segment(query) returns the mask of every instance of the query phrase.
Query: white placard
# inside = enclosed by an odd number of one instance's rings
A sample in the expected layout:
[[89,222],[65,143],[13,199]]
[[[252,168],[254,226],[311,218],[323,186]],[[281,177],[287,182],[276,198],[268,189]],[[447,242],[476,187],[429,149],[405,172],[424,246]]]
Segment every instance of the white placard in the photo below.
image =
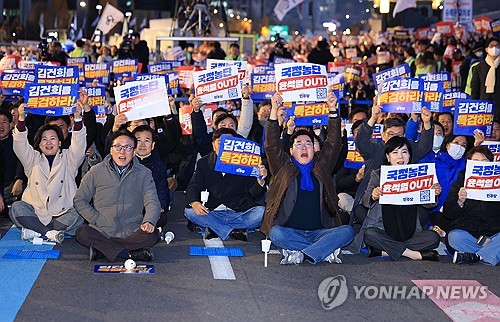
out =
[[500,201],[500,162],[486,162],[467,160],[466,170],[464,184],[467,191],[467,199],[471,199],[483,201]]
[[284,64],[275,65],[276,90],[282,94],[283,100],[285,102],[308,101],[326,101],[328,81],[326,67],[322,65],[307,63],[288,63]]
[[194,72],[194,88],[196,97],[200,97],[204,103],[216,102],[241,98],[241,87],[239,83],[238,68],[234,65],[215,69]]

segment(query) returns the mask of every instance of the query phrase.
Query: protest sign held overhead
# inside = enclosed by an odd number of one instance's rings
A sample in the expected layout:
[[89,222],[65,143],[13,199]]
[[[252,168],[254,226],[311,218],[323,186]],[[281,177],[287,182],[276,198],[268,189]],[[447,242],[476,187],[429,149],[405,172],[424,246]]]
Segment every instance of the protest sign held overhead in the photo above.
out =
[[476,129],[480,130],[487,136],[491,136],[494,114],[493,103],[488,101],[474,100],[456,100],[454,115],[454,120],[453,135],[468,135],[473,136]]
[[289,63],[285,64],[275,65],[276,88],[278,92],[282,93],[283,101],[287,102],[306,101],[325,101],[327,96],[327,90],[328,82],[327,78],[326,67],[321,65],[306,63]]
[[239,83],[237,66],[228,66],[221,68],[194,72],[194,81],[195,95],[200,98],[205,103],[216,102],[241,98],[241,87]]
[[79,85],[75,84],[31,84],[27,83],[24,95],[24,100],[27,105],[24,111],[33,114],[52,116],[68,115],[73,113],[73,105],[76,103],[78,96]]
[[242,176],[250,176],[259,177],[259,167],[261,163],[261,148],[257,143],[253,141],[235,137],[228,135],[221,135],[220,144],[215,170],[220,172],[229,173]]
[[91,87],[83,88],[87,94],[88,96],[88,102],[89,106],[93,109],[96,115],[101,114],[106,114],[106,110],[104,105],[106,100],[105,93],[106,95],[106,89],[103,87],[96,86],[98,87]]
[[120,78],[129,77],[133,77],[137,72],[138,64],[138,60],[136,59],[119,59],[121,60],[117,60],[113,61],[112,66],[112,71],[114,75],[115,80]]
[[238,70],[239,79],[242,84],[246,83],[246,76],[247,62],[245,61],[233,61],[223,60],[211,59],[207,59],[206,66],[206,70],[211,70],[228,66],[237,66]]
[[20,96],[24,95],[24,91],[27,83],[33,83],[35,79],[35,75],[34,71],[28,70],[14,70],[10,71],[5,71],[1,74],[0,78],[1,84],[1,94],[7,96],[11,95],[16,96]]
[[256,101],[266,100],[271,98],[276,91],[275,74],[251,74],[251,87],[252,89],[251,98]]
[[299,103],[293,102],[292,106],[294,110],[295,122],[295,126],[302,126],[327,125],[328,123],[329,108],[325,102],[319,102]]
[[422,107],[421,97],[420,94],[422,91],[422,81],[414,78],[397,78],[393,79],[390,79],[382,83],[380,87],[379,96],[380,104],[382,107],[382,112],[407,113],[411,113],[415,111],[420,111]]
[[378,89],[381,84],[386,80],[387,80],[399,77],[405,78],[406,77],[410,77],[411,73],[411,70],[409,65],[405,63],[401,65],[373,74],[373,78],[375,89]]
[[110,82],[109,76],[111,69],[110,64],[104,63],[85,63],[84,66],[84,71],[85,83],[88,84],[92,83],[95,79],[100,84],[106,85]]
[[77,66],[53,66],[35,65],[35,83],[42,84],[79,84],[79,70]]

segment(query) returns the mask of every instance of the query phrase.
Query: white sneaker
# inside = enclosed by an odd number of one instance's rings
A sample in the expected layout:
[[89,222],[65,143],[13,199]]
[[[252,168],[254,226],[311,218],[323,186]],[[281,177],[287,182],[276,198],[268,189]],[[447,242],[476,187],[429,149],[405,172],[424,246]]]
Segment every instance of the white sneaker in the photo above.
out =
[[53,230],[49,230],[45,235],[48,239],[50,241],[51,241],[55,242],[59,244],[63,242],[64,240],[64,231]]
[[30,240],[36,237],[40,237],[41,235],[41,234],[37,232],[26,228],[22,228],[21,231],[21,239],[24,240]]
[[282,265],[297,264],[297,265],[303,262],[304,260],[304,255],[301,251],[289,250],[283,249],[282,252],[283,256],[284,256],[280,263]]
[[341,253],[341,249],[339,248],[337,249],[327,257],[324,260],[325,262],[341,264],[342,262],[339,256]]

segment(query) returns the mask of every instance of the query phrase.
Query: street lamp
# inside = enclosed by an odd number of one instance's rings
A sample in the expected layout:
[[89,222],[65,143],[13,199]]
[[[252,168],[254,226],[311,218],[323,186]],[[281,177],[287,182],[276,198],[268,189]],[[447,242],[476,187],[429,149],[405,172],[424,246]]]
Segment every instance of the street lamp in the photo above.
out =
[[380,12],[382,15],[382,31],[385,32],[387,28],[387,24],[388,14],[390,11],[390,0],[380,0]]
[[86,7],[86,2],[84,1],[80,1],[79,5],[83,8]]
[[103,7],[101,6],[103,5],[97,4],[96,6],[96,10],[102,10]]

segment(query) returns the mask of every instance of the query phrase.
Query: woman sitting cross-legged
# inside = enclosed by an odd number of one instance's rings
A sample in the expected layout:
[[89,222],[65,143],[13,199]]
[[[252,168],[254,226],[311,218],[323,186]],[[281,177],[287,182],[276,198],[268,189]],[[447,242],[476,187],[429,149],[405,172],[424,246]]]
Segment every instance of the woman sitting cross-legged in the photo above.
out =
[[[432,250],[439,245],[440,239],[438,234],[433,231],[423,231],[418,218],[418,211],[424,207],[433,207],[436,203],[425,205],[381,205],[378,200],[382,194],[382,190],[380,186],[380,169],[373,172],[363,199],[363,204],[369,209],[367,217],[363,224],[361,230],[355,238],[354,244],[358,253],[364,242],[368,248],[368,258],[382,255],[389,256],[394,260],[398,260],[402,256],[415,260],[424,260],[439,261],[438,252]],[[385,145],[385,156],[384,165],[407,165],[411,159],[412,153],[411,146],[405,137],[393,137]],[[435,190],[437,198],[441,191],[441,186],[436,182],[431,188]]]

